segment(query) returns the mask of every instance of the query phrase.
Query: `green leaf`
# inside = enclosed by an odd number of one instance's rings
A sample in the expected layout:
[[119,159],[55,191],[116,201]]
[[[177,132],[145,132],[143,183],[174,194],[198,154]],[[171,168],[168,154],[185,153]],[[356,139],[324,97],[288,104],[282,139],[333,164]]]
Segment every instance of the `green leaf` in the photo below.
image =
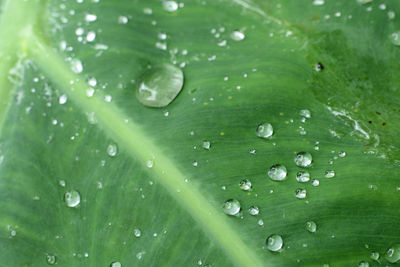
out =
[[[1,0],[0,43],[0,265],[13,266],[110,266],[113,262],[126,266],[324,266],[357,266],[361,261],[374,265],[395,263],[399,254],[400,143],[398,138],[400,122],[399,66],[400,52],[391,35],[399,31],[396,15],[400,13],[400,4],[395,0],[362,4],[358,1],[220,0],[183,1],[81,0],[77,1]],[[183,71],[184,84],[181,92],[180,79],[163,72],[164,87],[157,81],[152,88],[171,89],[164,97],[163,108],[149,108],[137,100],[137,87],[156,67],[174,65]],[[282,166],[278,179],[271,179]],[[271,125],[274,134],[265,133]]]

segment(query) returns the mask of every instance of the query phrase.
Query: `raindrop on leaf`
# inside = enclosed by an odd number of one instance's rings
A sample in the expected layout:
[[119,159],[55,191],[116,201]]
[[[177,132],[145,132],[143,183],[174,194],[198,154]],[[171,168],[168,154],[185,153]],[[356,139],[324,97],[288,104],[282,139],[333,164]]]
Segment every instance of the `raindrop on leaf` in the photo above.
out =
[[272,234],[274,235],[269,236],[266,241],[267,249],[274,252],[279,251],[283,246],[283,240],[281,236],[276,234]]
[[241,208],[240,202],[235,199],[230,199],[226,201],[223,206],[224,213],[228,215],[236,215],[240,212]]

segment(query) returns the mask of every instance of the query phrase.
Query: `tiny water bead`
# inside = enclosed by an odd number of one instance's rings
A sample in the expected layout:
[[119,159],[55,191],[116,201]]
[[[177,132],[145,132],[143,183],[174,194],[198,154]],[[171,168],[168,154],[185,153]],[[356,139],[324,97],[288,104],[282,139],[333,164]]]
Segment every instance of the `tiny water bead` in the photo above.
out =
[[333,178],[335,175],[335,171],[331,170],[327,170],[326,172],[325,170],[325,177],[328,178]]
[[240,202],[238,200],[234,199],[230,199],[226,201],[223,206],[224,213],[228,215],[232,215],[232,216],[236,215],[240,212],[241,208]]
[[56,256],[52,255],[46,255],[46,260],[49,265],[53,265],[56,264],[57,260],[56,261]]
[[287,170],[285,166],[280,164],[276,164],[272,166],[271,166],[268,171],[268,175],[270,178],[271,179],[275,181],[281,181],[285,179],[287,175]]
[[377,261],[378,260],[380,256],[379,252],[377,252],[373,251],[372,253],[371,251],[370,257],[371,259]]
[[107,148],[107,154],[111,157],[115,157],[118,153],[118,148],[116,144],[109,144]]
[[73,190],[69,191],[67,191],[64,195],[64,200],[67,206],[70,207],[75,207],[79,205],[80,203],[80,195],[77,191]]
[[134,236],[138,238],[139,237],[141,236],[141,230],[137,228],[135,228],[134,231]]
[[390,40],[392,43],[393,44],[397,46],[400,46],[400,31],[399,31],[392,33],[390,36]]
[[211,146],[211,143],[208,141],[203,141],[202,146],[204,149],[209,150]]
[[274,235],[269,236],[266,241],[267,249],[274,252],[279,251],[283,246],[283,240],[281,236],[276,234],[272,234]]
[[250,215],[255,216],[259,214],[259,208],[256,206],[250,206],[248,210],[248,211]]
[[122,267],[122,264],[119,262],[112,262],[110,266],[111,267]]
[[315,222],[313,221],[309,221],[307,222],[306,223],[306,230],[312,233],[316,232],[317,228],[317,226]]
[[309,167],[311,165],[312,161],[312,155],[308,152],[301,152],[297,154],[294,159],[295,164],[300,167]]
[[164,107],[171,103],[177,96],[182,89],[184,77],[181,69],[173,65],[165,63],[160,65],[154,66],[153,68],[146,72],[139,78],[138,85],[136,92],[136,97],[140,103],[146,106],[151,107]]
[[177,3],[174,1],[163,1],[163,7],[165,11],[170,12],[175,12],[178,8],[179,7]]
[[273,128],[271,124],[269,123],[265,123],[258,125],[258,126],[256,130],[256,135],[261,138],[268,138],[272,136],[274,132],[273,133]]
[[385,258],[388,262],[393,263],[397,263],[400,259],[400,244],[394,244],[387,250],[385,254]]
[[247,179],[243,179],[239,184],[240,189],[242,189],[244,191],[250,191],[252,189],[252,185],[251,181]]
[[245,38],[245,34],[243,32],[236,30],[232,32],[230,36],[232,40],[236,41],[240,41],[244,39]]
[[306,171],[299,171],[296,175],[296,180],[299,182],[304,183],[309,181],[310,179],[310,173]]
[[307,193],[306,189],[304,189],[298,188],[297,190],[296,188],[295,194],[296,198],[301,199],[302,199],[306,198],[307,194]]

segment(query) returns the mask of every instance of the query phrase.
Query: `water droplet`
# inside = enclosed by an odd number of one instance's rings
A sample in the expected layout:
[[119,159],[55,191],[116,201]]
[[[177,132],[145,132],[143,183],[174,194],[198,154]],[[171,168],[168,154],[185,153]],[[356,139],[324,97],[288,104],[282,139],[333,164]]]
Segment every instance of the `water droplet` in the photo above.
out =
[[209,141],[203,141],[202,146],[203,148],[209,150],[211,145]]
[[175,12],[178,8],[179,7],[177,3],[174,1],[164,1],[163,4],[163,8],[168,12]]
[[128,18],[125,16],[119,16],[118,19],[118,23],[121,24],[127,24],[128,22]]
[[358,266],[359,267],[369,267],[369,263],[364,261],[361,261]]
[[379,252],[377,252],[373,251],[372,253],[371,251],[370,258],[373,260],[378,261],[378,260],[380,256]]
[[397,263],[400,259],[400,244],[394,244],[386,251],[385,256],[386,260],[391,263]]
[[395,18],[395,16],[396,16],[394,11],[388,11],[388,13],[387,14],[389,19],[391,20]]
[[307,182],[310,180],[310,173],[306,171],[299,171],[296,175],[296,179],[297,181],[302,183]]
[[294,159],[295,164],[300,167],[309,167],[311,165],[312,161],[312,155],[308,152],[299,152]]
[[134,236],[138,238],[139,237],[141,236],[141,230],[137,228],[135,228],[134,231]]
[[104,97],[104,101],[108,103],[110,103],[112,100],[112,96],[110,95],[105,95]]
[[268,175],[272,180],[277,181],[281,181],[285,179],[287,175],[287,170],[285,166],[280,164],[276,164],[276,165],[271,166],[268,171]]
[[321,64],[323,63],[316,63],[314,67],[315,71],[317,72],[321,72],[324,68],[325,67]]
[[297,190],[296,188],[295,194],[296,198],[301,199],[302,199],[306,198],[307,194],[307,193],[306,189],[304,189],[298,188]]
[[261,219],[259,219],[257,223],[258,225],[263,227],[264,225],[264,221]]
[[76,74],[78,74],[82,72],[83,71],[83,67],[82,62],[78,59],[72,59],[70,62],[71,70]]
[[240,41],[244,39],[245,38],[245,34],[243,32],[236,30],[232,32],[230,36],[232,40],[233,39],[235,41]]
[[138,253],[137,252],[136,257],[137,259],[141,260],[143,256],[145,253],[145,251],[142,251]]
[[60,96],[59,99],[59,104],[65,104],[66,103],[68,99],[67,95],[64,94]]
[[88,85],[92,87],[93,87],[97,85],[97,79],[95,77],[91,77],[93,78],[88,79]]
[[313,221],[310,221],[306,222],[306,230],[307,230],[312,233],[316,232],[317,228],[317,226],[315,222]]
[[95,90],[92,88],[88,88],[87,90],[86,88],[86,93],[87,97],[92,97],[94,94]]
[[326,172],[325,170],[325,177],[328,178],[333,178],[335,175],[335,171],[331,170],[327,170]]
[[358,0],[356,1],[360,4],[366,4],[371,2],[374,0]]
[[56,256],[52,255],[46,255],[46,260],[49,265],[53,265],[56,264]]
[[243,179],[239,184],[239,187],[244,191],[248,191],[252,189],[252,185],[251,181],[247,179]]
[[228,215],[236,215],[240,212],[241,208],[240,202],[235,199],[230,199],[226,201],[223,206],[224,213]]
[[324,0],[314,0],[313,3],[313,5],[320,6],[320,5],[324,5],[325,1],[324,3]]
[[281,236],[276,234],[272,234],[274,235],[269,236],[266,241],[267,249],[274,252],[279,251],[283,246],[283,240]]
[[255,216],[259,214],[259,208],[256,206],[250,206],[248,210],[248,211],[250,215]]
[[152,160],[147,160],[146,165],[148,168],[152,168],[154,165],[154,161]]
[[118,151],[118,146],[115,144],[109,144],[107,148],[107,154],[111,157],[115,157],[117,155]]
[[317,185],[318,187],[320,183],[319,180],[315,179],[311,181],[311,184],[316,187]]
[[268,138],[272,136],[274,132],[273,133],[273,128],[271,124],[269,123],[263,123],[258,126],[256,130],[256,135],[261,138]]
[[80,195],[77,191],[73,190],[69,191],[67,191],[64,195],[64,200],[67,206],[70,207],[75,207],[79,205],[80,203]]
[[87,22],[92,22],[96,21],[97,17],[95,14],[86,14],[85,19]]
[[122,267],[122,264],[119,262],[112,262],[110,266],[111,267]]
[[164,107],[171,103],[174,100],[181,90],[183,85],[183,74],[182,70],[175,66],[170,64],[162,64],[154,67],[142,75],[142,76],[139,80],[137,89],[136,96],[139,102],[146,106],[153,107]]
[[89,31],[86,36],[87,43],[88,42],[92,42],[94,41],[96,37],[96,33],[92,31]]
[[59,183],[60,186],[65,187],[66,185],[66,184],[65,180],[60,180]]
[[342,151],[341,151],[338,153],[339,157],[343,157],[342,158],[346,156],[346,152]]
[[390,39],[392,43],[393,44],[397,46],[400,46],[400,31],[396,32],[395,32],[390,35]]
[[307,118],[311,118],[311,112],[307,109],[302,109],[304,110],[300,110],[300,115],[303,117]]

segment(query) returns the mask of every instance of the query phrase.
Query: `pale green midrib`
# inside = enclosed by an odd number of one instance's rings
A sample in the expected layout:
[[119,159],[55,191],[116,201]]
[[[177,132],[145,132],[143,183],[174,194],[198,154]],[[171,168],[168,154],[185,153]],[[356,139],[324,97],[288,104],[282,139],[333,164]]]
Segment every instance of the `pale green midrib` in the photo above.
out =
[[[123,120],[129,116],[124,114],[112,103],[105,103],[101,97],[87,98],[85,91],[87,86],[77,74],[72,73],[61,57],[50,47],[46,45],[44,41],[33,35],[30,41],[31,46],[30,53],[35,62],[46,75],[50,79],[62,89],[75,104],[87,112],[94,112],[100,124],[117,143],[133,157],[139,159],[145,167],[147,160],[155,158],[155,164],[151,170],[156,174],[155,178],[169,191],[170,195],[177,200],[214,240],[219,243],[221,248],[228,254],[234,265],[241,266],[267,266],[265,262],[249,247],[243,241],[222,212],[211,205],[207,199],[192,182],[188,183],[184,181],[186,177],[176,166],[152,141],[145,133],[139,125],[132,121],[126,124]],[[71,80],[76,81],[72,91],[69,84]]]

